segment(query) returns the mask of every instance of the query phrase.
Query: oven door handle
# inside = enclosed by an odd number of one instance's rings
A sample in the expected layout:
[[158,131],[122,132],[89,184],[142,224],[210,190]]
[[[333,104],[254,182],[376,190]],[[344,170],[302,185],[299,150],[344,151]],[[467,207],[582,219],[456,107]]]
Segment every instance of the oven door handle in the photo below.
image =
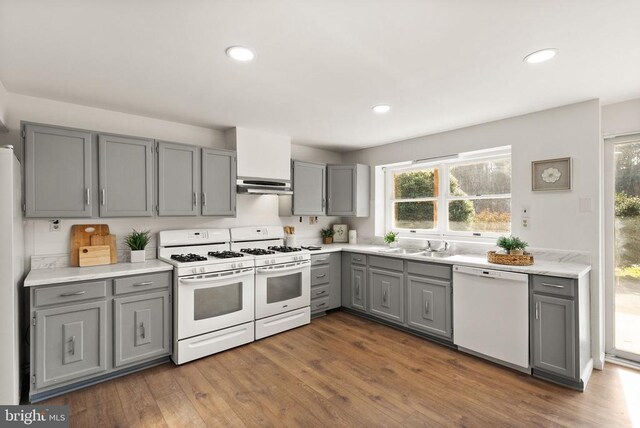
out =
[[258,268],[257,271],[259,273],[277,273],[298,270],[308,264],[309,264],[309,261],[307,261],[299,263],[292,267],[282,268],[273,267],[267,268]]
[[211,282],[216,282],[224,280],[233,279],[240,277],[251,275],[253,274],[253,269],[245,269],[236,274],[228,275],[214,274],[195,279],[193,278],[179,278],[179,282],[183,284],[195,284]]

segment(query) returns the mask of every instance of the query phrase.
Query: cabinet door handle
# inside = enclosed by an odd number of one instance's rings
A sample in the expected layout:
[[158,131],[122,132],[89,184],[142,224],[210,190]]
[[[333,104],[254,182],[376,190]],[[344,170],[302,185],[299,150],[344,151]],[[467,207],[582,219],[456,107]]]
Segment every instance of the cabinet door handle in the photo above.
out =
[[320,290],[322,291],[318,291],[314,294],[318,295],[322,295],[326,293],[326,290]]
[[88,206],[90,206],[90,188],[86,188],[85,191],[85,204]]
[[322,209],[324,210],[326,206],[326,202],[325,198],[322,198]]
[[101,205],[106,205],[106,189],[102,188],[101,191],[100,197],[101,201]]
[[360,298],[360,284],[358,279],[355,285],[356,287],[355,286],[356,296],[358,298]]
[[561,285],[553,284],[542,282],[541,285],[549,287],[558,288],[565,288],[565,286]]
[[425,313],[428,314],[429,310],[429,300],[425,300]]
[[141,282],[132,284],[132,286],[143,286],[152,285],[153,283],[153,281],[149,281],[145,282]]
[[322,274],[320,275],[316,275],[316,278],[321,278],[326,277],[326,274]]
[[146,335],[145,326],[144,327],[144,322],[142,322],[141,325],[141,338],[144,339]]
[[196,206],[197,206],[198,202],[198,199],[197,192],[193,192],[193,205]]
[[540,302],[536,302],[535,307],[535,319],[538,320],[539,318],[539,310]]
[[87,292],[84,290],[80,291],[64,293],[60,294],[61,297],[67,297],[81,295],[85,294]]
[[206,192],[203,192],[202,195],[202,205],[205,206],[206,206]]
[[387,291],[386,289],[383,293],[382,299],[383,301],[383,303],[387,303]]
[[71,355],[75,355],[75,336],[72,336],[70,341],[71,343],[71,347],[70,351]]

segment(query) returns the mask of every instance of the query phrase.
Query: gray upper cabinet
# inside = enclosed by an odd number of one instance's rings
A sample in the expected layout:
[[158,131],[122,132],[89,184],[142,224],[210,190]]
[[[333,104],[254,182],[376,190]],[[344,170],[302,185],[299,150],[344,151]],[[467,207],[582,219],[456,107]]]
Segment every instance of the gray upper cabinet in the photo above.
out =
[[99,203],[101,217],[130,217],[153,216],[153,140],[106,135],[99,135]]
[[202,149],[202,193],[201,197],[202,211],[202,215],[221,216],[236,216],[236,152],[224,150]]
[[449,281],[445,281],[408,275],[407,280],[408,304],[408,313],[407,320],[408,326],[425,332],[442,336],[448,338],[452,338],[452,313],[451,284]]
[[325,177],[326,165],[324,164],[299,161],[292,161],[293,183],[293,196],[292,213],[297,216],[304,215],[317,216],[321,216],[325,215],[326,198],[326,181]]
[[25,136],[25,201],[27,217],[44,217],[71,218],[92,217],[91,203],[93,199],[92,174],[92,155],[93,141],[91,132],[54,127],[28,124],[24,126]]
[[35,388],[43,388],[71,381],[106,371],[107,327],[106,318],[107,314],[105,301],[72,305],[49,309],[39,310],[35,312],[36,325],[35,330]]
[[339,165],[327,165],[327,215],[334,216],[348,216],[367,217],[369,214],[369,177],[370,169],[368,165],[354,164],[343,164]]
[[556,297],[533,294],[534,309],[532,330],[533,336],[533,366],[554,374],[572,378],[576,377],[575,369],[576,365],[575,322],[575,301]]
[[199,196],[198,181],[199,173],[198,154],[199,148],[193,146],[163,142],[158,142],[158,215],[163,216],[197,216],[199,209]]
[[128,297],[114,298],[114,366],[118,367],[164,355],[168,355],[171,351],[171,310],[169,292],[156,292],[158,293],[145,294]]
[[404,288],[403,273],[375,269],[369,268],[369,282],[370,310],[371,314],[396,322],[401,323],[404,321]]

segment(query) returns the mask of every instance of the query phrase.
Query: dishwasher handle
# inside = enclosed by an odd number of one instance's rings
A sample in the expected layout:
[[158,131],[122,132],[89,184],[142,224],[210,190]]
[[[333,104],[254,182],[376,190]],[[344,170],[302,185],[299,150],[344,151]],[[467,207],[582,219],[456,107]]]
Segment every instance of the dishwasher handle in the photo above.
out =
[[462,266],[455,265],[453,268],[454,274],[463,274],[493,279],[499,279],[512,281],[519,282],[528,282],[528,275],[526,274],[511,272],[496,270]]

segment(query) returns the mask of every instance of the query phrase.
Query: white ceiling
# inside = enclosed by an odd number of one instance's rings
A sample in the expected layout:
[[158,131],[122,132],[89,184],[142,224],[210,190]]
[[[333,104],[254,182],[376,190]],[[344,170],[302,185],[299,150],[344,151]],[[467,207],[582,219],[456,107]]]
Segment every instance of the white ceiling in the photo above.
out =
[[[237,1],[187,0],[66,0],[0,0],[0,79],[8,91],[210,127],[241,126],[293,136],[293,142],[347,151],[599,97],[606,103],[640,97],[640,1],[549,0],[527,1],[495,0],[350,1],[344,0]],[[224,55],[225,47],[245,44],[258,54],[252,63],[236,63]],[[526,54],[545,47],[558,47],[559,55],[549,63],[531,65],[521,62]],[[386,115],[375,115],[370,108],[377,103],[390,103],[392,111]]]

